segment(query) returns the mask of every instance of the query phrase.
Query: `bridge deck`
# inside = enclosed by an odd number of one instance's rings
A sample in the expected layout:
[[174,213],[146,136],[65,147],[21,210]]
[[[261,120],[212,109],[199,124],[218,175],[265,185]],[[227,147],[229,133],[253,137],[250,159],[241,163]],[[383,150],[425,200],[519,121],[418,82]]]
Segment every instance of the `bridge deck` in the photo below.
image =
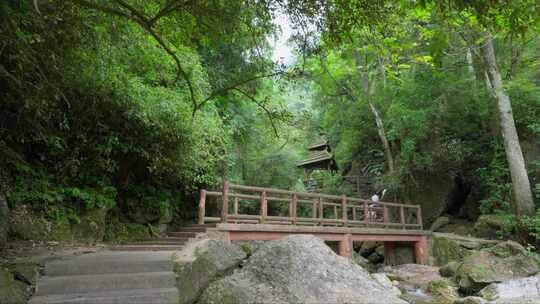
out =
[[[420,206],[382,202],[376,203],[364,199],[315,193],[305,193],[276,189],[235,185],[225,181],[222,192],[201,190],[198,224],[217,223],[215,230],[224,234],[228,240],[274,240],[293,234],[310,234],[327,241],[339,241],[339,254],[345,256],[350,256],[353,241],[384,241],[386,254],[392,254],[397,242],[407,242],[414,246],[416,263],[424,263],[427,250],[427,232],[423,231],[422,219]],[[213,197],[218,199],[214,206],[207,206],[207,197]],[[213,212],[218,214],[207,216]]]
[[335,241],[339,243],[339,254],[343,256],[350,256],[352,248],[352,242],[357,241],[383,241],[385,248],[385,253],[388,255],[393,254],[394,247],[396,242],[405,242],[410,243],[414,248],[415,258],[417,263],[424,263],[427,252],[427,238],[429,232],[418,230],[386,229],[370,228],[365,228],[306,226],[279,225],[257,224],[230,224],[226,223],[217,225],[215,230],[224,234],[226,239],[230,241],[251,240],[274,240],[282,238],[288,235],[301,234],[308,234],[313,235],[325,241]]

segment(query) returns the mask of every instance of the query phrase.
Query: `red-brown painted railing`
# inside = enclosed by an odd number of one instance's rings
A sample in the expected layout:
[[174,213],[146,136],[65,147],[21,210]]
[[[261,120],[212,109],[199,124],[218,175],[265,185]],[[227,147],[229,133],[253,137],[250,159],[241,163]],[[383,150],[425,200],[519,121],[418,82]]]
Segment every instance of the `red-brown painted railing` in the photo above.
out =
[[[221,192],[201,190],[200,195],[198,223],[203,224],[211,222],[228,223],[282,224],[289,225],[325,225],[351,227],[368,227],[414,229],[423,229],[421,207],[417,205],[413,205],[384,202],[373,203],[369,200],[357,198],[316,193],[297,192],[277,189],[237,185],[225,181]],[[288,216],[268,215],[268,202],[288,203]],[[208,197],[222,198],[218,202],[221,207],[220,217],[206,215]],[[245,201],[256,202],[259,210],[259,214],[239,214],[239,203]],[[311,209],[311,217],[299,216],[298,211],[303,204],[304,210]],[[232,214],[229,210],[230,199],[232,199]],[[324,212],[331,208],[330,212]]]

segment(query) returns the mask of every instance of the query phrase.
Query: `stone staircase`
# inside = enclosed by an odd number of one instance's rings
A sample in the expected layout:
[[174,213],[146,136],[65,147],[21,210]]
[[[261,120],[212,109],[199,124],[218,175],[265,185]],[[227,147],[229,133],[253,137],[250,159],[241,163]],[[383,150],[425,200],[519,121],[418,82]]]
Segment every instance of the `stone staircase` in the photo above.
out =
[[100,252],[71,257],[66,257],[46,263],[43,276],[37,282],[36,292],[28,304],[168,304],[179,303],[179,292],[176,286],[176,277],[173,271],[172,255],[174,251],[181,250],[186,241],[216,225],[189,225],[174,232],[170,232],[165,236],[158,238],[130,244],[115,246]]
[[28,304],[121,304],[125,303],[138,304],[169,304],[178,303],[179,293],[176,287],[176,277],[173,271],[172,252],[168,251],[136,252],[122,252],[104,251],[70,258],[65,258],[47,263],[44,270],[44,275],[38,280],[36,292]]
[[109,249],[115,251],[174,251],[181,250],[183,246],[190,238],[194,238],[197,234],[206,232],[208,228],[214,228],[216,224],[206,224],[202,225],[194,224],[190,224],[179,229],[179,230],[172,232],[168,232],[162,237],[126,244],[114,246]]

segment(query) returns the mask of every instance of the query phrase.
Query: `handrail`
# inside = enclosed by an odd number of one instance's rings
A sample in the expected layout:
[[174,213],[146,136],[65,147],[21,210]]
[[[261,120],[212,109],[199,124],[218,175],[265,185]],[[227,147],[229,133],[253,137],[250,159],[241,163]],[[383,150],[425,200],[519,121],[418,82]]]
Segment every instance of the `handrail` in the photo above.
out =
[[[345,227],[370,226],[399,227],[403,229],[412,228],[423,229],[421,207],[417,205],[382,202],[375,203],[365,199],[317,193],[298,192],[279,189],[232,184],[224,180],[222,191],[214,191],[200,190],[198,223],[203,224],[210,221],[214,222],[218,221],[224,223],[261,223],[298,225],[302,224],[337,225]],[[206,200],[207,196],[221,197],[221,217],[206,217]],[[259,210],[259,215],[245,214],[239,214],[239,206],[240,198],[258,202]],[[288,216],[274,216],[268,214],[268,205],[270,203],[288,203]],[[311,211],[311,217],[298,217],[298,206],[307,206]],[[396,210],[399,221],[393,223],[390,210]],[[413,214],[417,223],[408,223],[407,219]],[[229,213],[229,198],[232,198],[233,213]],[[331,218],[325,216],[325,211],[330,209]],[[250,192],[249,194],[237,192],[239,191]]]

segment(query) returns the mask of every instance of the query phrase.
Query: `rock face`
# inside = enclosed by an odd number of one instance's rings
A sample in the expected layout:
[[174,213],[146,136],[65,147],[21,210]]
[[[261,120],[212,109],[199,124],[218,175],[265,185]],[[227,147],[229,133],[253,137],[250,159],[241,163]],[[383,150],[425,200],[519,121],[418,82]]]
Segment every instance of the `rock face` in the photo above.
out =
[[94,243],[98,241],[102,241],[104,237],[105,233],[106,224],[105,219],[106,219],[107,209],[97,209],[86,212],[80,219],[80,222],[72,227],[73,234],[75,239],[88,243]]
[[455,278],[459,285],[461,290],[466,293],[474,293],[491,283],[507,281],[512,279],[531,276],[539,272],[540,270],[537,260],[533,257],[525,254],[524,248],[520,245],[512,241],[508,241],[499,244],[491,248],[477,251],[466,257],[456,273]]
[[238,245],[228,244],[224,241],[218,240],[200,239],[187,244],[183,250],[176,254],[174,261],[174,270],[177,275],[177,285],[180,291],[180,303],[191,303],[195,302],[205,288],[214,280],[226,274],[240,264],[242,260],[246,258],[246,254]]
[[535,298],[537,299],[536,303],[540,302],[540,276],[536,275],[531,277],[516,279],[500,283],[492,283],[480,291],[479,294],[484,298],[491,301],[496,300],[501,303],[514,301],[525,296],[529,298]]
[[439,269],[436,267],[424,265],[416,264],[402,264],[404,265],[392,266],[385,266],[382,270],[391,280],[395,280],[405,284],[406,285],[411,285],[415,287],[419,287],[425,289],[427,289],[430,282],[443,280],[443,277],[439,273]]
[[439,273],[444,277],[453,277],[456,273],[459,267],[460,267],[460,263],[455,261],[452,261],[447,264],[439,269]]
[[505,219],[499,215],[493,214],[486,215],[481,215],[477,220],[474,226],[474,235],[478,237],[491,239],[495,239],[508,236],[509,232],[504,229],[506,225],[505,224]]
[[393,292],[376,281],[363,269],[348,259],[338,256],[319,239],[315,237],[306,235],[295,235],[276,241],[268,242],[256,251],[240,270],[235,271],[232,275],[212,283],[205,291],[198,302],[205,303],[335,303],[407,303],[397,297]]
[[354,262],[363,268],[363,269],[368,271],[369,272],[375,272],[375,268],[377,267],[373,264],[367,259],[363,257],[359,254],[355,252],[353,252],[352,255],[352,261]]
[[369,241],[364,241],[361,246],[358,252],[362,256],[367,258],[368,257],[373,253],[375,252],[376,248],[383,244],[381,242]]
[[11,210],[9,219],[10,223],[9,229],[10,234],[19,239],[25,240],[42,241],[47,240],[48,235],[50,228],[50,223],[46,221],[43,217],[35,213],[25,204]]
[[454,304],[486,304],[487,302],[486,300],[480,297],[470,296],[469,296],[455,301]]
[[499,242],[495,241],[486,240],[470,237],[466,237],[448,233],[433,233],[430,249],[435,265],[442,266],[454,261],[462,261],[467,256],[471,254],[473,250],[477,250],[490,247],[495,245]]
[[437,231],[441,228],[449,224],[450,222],[450,221],[449,217],[443,216],[441,216],[434,221],[430,228],[430,231]]

